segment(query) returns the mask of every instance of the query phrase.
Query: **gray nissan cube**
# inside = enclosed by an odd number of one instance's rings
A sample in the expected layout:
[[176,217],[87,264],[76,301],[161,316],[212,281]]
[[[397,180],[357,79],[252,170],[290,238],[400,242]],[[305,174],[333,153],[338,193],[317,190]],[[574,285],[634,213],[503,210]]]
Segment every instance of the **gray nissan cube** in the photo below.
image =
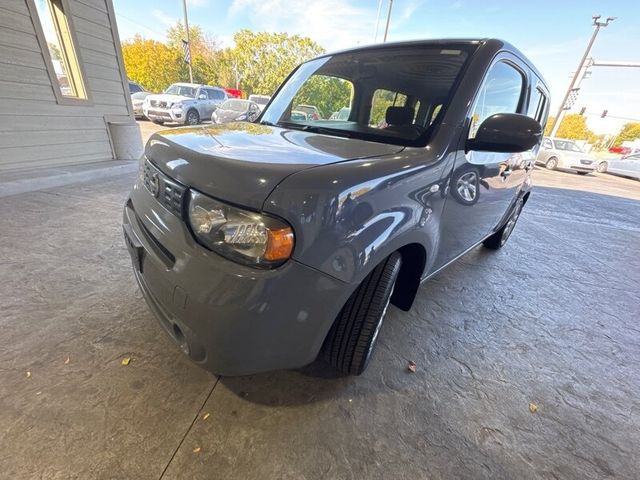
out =
[[[171,338],[193,361],[220,375],[236,375],[304,366],[320,356],[343,373],[359,375],[368,365],[389,303],[409,311],[421,283],[476,246],[499,250],[507,241],[531,192],[530,176],[548,115],[549,95],[547,86],[535,67],[514,47],[499,39],[418,41],[370,46],[322,56],[302,64],[289,75],[256,121],[173,129],[153,134],[146,146],[137,181],[124,208],[123,228],[135,276],[148,305]],[[308,117],[298,106],[313,105],[319,114]]]

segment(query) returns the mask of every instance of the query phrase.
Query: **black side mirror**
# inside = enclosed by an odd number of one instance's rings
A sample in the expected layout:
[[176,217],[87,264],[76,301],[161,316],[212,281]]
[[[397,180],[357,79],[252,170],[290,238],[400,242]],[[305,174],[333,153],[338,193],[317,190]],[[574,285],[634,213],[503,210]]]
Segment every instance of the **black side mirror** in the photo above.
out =
[[497,113],[484,120],[478,129],[474,138],[468,139],[466,145],[466,150],[511,153],[516,153],[530,150],[540,142],[542,137],[542,127],[537,121],[525,115],[510,113]]

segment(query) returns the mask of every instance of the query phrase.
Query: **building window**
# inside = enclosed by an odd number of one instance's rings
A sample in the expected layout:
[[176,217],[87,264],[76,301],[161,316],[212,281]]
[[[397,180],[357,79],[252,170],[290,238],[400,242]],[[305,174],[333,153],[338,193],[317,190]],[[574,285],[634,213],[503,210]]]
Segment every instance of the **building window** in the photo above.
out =
[[[37,12],[37,19],[39,20],[47,50],[50,57],[51,63],[49,67],[52,78],[61,95],[66,98],[81,99],[88,99],[87,94],[69,21],[66,10],[67,4],[65,0],[34,0]],[[45,49],[43,45],[43,54],[46,55]]]

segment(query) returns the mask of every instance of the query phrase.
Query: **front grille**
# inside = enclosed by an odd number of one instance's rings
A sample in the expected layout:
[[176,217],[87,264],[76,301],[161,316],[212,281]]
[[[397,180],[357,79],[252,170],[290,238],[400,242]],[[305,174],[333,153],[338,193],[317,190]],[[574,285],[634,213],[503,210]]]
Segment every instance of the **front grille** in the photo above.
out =
[[142,180],[145,187],[162,205],[177,216],[182,217],[183,208],[183,204],[186,188],[173,180],[164,174],[147,159],[145,159],[143,170]]
[[167,103],[166,101],[150,100],[150,104],[152,107],[167,108]]
[[581,164],[587,165],[591,165],[593,162],[590,160],[586,160],[582,159],[581,162]]

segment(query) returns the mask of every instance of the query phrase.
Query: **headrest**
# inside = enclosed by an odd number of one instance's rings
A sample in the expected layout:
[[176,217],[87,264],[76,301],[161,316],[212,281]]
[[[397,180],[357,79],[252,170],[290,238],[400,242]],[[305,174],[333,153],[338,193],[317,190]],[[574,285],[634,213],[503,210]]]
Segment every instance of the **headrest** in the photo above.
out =
[[387,124],[392,125],[409,125],[412,123],[414,115],[414,108],[407,106],[402,107],[396,106],[392,106],[387,108],[385,116],[385,120]]

